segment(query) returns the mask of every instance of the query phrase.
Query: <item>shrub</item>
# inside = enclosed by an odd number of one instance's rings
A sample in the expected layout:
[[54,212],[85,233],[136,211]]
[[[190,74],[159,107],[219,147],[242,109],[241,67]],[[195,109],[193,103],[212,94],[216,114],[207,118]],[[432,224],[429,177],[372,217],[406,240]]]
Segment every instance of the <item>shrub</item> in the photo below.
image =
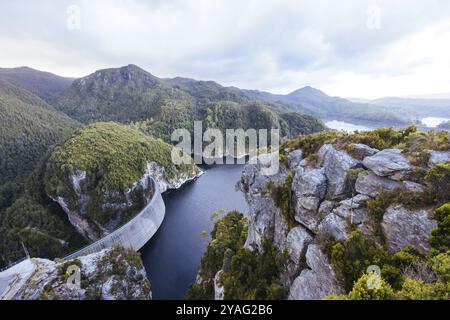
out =
[[387,253],[386,249],[375,241],[375,239],[364,236],[360,231],[354,231],[345,242],[335,244],[331,249],[331,261],[334,269],[342,278],[345,289],[350,290],[354,282],[365,273],[368,266],[373,265],[377,265],[381,266],[387,259]]
[[280,208],[290,228],[294,227],[297,223],[295,220],[295,213],[294,209],[292,205],[292,192],[291,187],[292,189],[293,176],[292,172],[290,172],[283,183],[283,184],[279,185],[275,185],[274,183],[269,182],[268,187],[271,197],[274,201],[276,206]]
[[[382,278],[372,272],[367,274],[362,275],[354,285],[352,289],[348,295],[348,299],[353,300],[391,300],[395,298],[394,292],[390,285]],[[372,284],[373,286],[369,285]]]
[[445,163],[441,163],[430,169],[426,176],[426,180],[430,185],[435,194],[438,201],[445,202],[450,201],[450,161]]
[[446,251],[450,249],[450,203],[446,203],[440,207],[436,210],[435,218],[438,222],[438,226],[434,229],[432,231],[429,241],[433,249],[433,253],[436,253]]
[[387,280],[394,289],[400,289],[402,285],[404,278],[403,274],[405,269],[415,265],[418,263],[423,261],[424,259],[418,250],[414,248],[409,247],[405,247],[400,251],[396,253],[390,258],[388,263],[384,264],[382,268],[382,274],[383,278]]

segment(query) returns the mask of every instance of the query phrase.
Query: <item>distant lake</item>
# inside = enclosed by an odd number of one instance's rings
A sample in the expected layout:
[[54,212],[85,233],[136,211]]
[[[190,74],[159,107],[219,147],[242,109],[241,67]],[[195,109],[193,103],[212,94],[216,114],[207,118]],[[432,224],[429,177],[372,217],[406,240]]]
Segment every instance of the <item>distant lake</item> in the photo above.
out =
[[420,121],[426,126],[432,128],[436,127],[442,123],[448,121],[450,121],[450,119],[446,118],[434,117],[428,117],[424,118]]
[[348,132],[348,133],[352,133],[355,131],[371,131],[372,129],[368,127],[362,125],[358,125],[342,121],[334,120],[325,123],[325,125],[331,129]]

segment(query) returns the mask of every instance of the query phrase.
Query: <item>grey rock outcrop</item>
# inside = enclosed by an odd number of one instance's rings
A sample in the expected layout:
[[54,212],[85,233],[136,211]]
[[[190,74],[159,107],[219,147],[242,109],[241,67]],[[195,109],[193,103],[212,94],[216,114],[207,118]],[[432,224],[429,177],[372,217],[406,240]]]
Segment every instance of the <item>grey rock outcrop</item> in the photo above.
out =
[[356,157],[358,159],[363,160],[365,157],[372,156],[379,152],[379,150],[378,149],[372,148],[364,144],[361,144],[357,143],[359,144],[354,144],[352,145],[354,149],[352,153],[352,155]]
[[88,189],[86,181],[88,174],[84,171],[76,170],[73,175],[69,176],[70,186],[70,196],[58,193],[58,188],[54,188],[47,196],[56,201],[67,215],[70,222],[80,234],[90,241],[95,241],[107,235],[119,227],[126,222],[125,215],[129,216],[132,212],[136,213],[152,198],[153,192],[151,185],[151,178],[153,177],[160,191],[163,192],[169,189],[174,189],[178,188],[185,183],[197,178],[203,172],[199,169],[191,172],[179,172],[177,176],[171,177],[167,174],[165,168],[154,162],[147,163],[145,172],[142,177],[138,180],[127,190],[120,191],[116,190],[104,190],[97,200],[99,213],[105,212],[108,216],[108,220],[100,222],[88,216],[88,205],[92,194],[92,190]]
[[337,281],[336,276],[325,254],[323,253],[318,245],[311,244],[308,247],[306,254],[306,262],[309,268],[310,269],[304,269],[294,281],[290,289],[289,296],[289,300],[314,300],[321,299],[328,295],[336,295],[343,294],[344,291]]
[[276,154],[265,154],[258,157],[255,163],[251,163],[245,166],[239,184],[239,188],[243,192],[249,207],[249,221],[248,236],[245,245],[248,250],[260,249],[263,237],[273,240],[276,247],[282,250],[285,248],[286,238],[288,230],[287,224],[280,209],[276,205],[267,190],[268,183],[281,184],[286,179],[287,173],[281,170],[277,175],[263,175],[261,169],[270,164],[270,158]]
[[428,164],[431,167],[437,165],[437,164],[446,162],[450,161],[450,151],[436,151],[430,150],[429,153],[430,156]]
[[411,164],[410,164],[402,153],[402,151],[398,149],[385,149],[375,154],[375,155],[364,158],[363,163],[364,167],[368,168],[377,175],[381,177],[385,177],[389,176],[397,179],[401,178],[403,174],[411,170],[412,168]]
[[334,239],[339,241],[343,241],[347,239],[349,235],[348,229],[349,227],[349,221],[346,219],[339,216],[334,212],[332,212],[325,217],[319,224],[317,233],[319,237],[325,239],[330,237]]
[[394,205],[389,207],[385,213],[381,224],[383,233],[386,239],[389,251],[392,253],[402,250],[406,246],[411,246],[415,247],[423,252],[427,252],[430,248],[428,241],[430,235],[433,228],[437,227],[437,222],[431,219],[432,215],[432,210],[408,210],[400,205]]
[[214,278],[214,300],[224,300],[224,288],[220,283],[220,277],[223,271],[221,270],[219,270],[216,274]]
[[292,190],[294,193],[295,219],[309,229],[315,231],[322,217],[318,215],[317,211],[321,202],[325,196],[327,188],[327,180],[323,169],[312,169],[308,168],[306,169],[297,170],[292,183]]
[[295,150],[290,153],[289,152],[288,165],[290,169],[296,169],[300,164],[303,159],[303,152],[300,150]]
[[306,249],[308,245],[312,242],[313,238],[310,234],[303,226],[298,226],[291,229],[288,234],[287,239],[287,247],[290,258],[297,266],[306,253]]
[[349,185],[348,170],[359,166],[360,162],[350,156],[346,152],[337,150],[331,145],[326,144],[319,149],[318,154],[322,159],[322,166],[324,169],[324,173],[328,180],[328,186],[327,190],[328,196],[332,199],[341,199],[347,197],[351,190],[351,186]]
[[358,193],[372,197],[376,197],[383,191],[392,190],[403,187],[402,183],[385,177],[381,177],[369,171],[361,171],[358,175],[355,185],[355,189]]
[[[71,265],[70,261],[66,263],[34,258],[32,261],[36,267],[34,272],[20,288],[11,299],[20,300],[54,299],[75,300],[95,299],[108,300],[124,300],[151,299],[150,285],[147,279],[146,271],[143,267],[142,263],[134,264],[134,258],[130,260],[126,258],[130,253],[113,249],[106,249],[96,253],[81,257]],[[69,274],[75,274],[77,268],[81,272],[80,278],[86,284],[83,286],[78,286],[74,276],[74,281],[69,281],[65,276],[66,269],[70,266],[75,267]],[[123,268],[117,268],[115,264],[122,264]],[[114,270],[122,270],[121,272],[113,271]],[[139,255],[133,252],[134,255]]]

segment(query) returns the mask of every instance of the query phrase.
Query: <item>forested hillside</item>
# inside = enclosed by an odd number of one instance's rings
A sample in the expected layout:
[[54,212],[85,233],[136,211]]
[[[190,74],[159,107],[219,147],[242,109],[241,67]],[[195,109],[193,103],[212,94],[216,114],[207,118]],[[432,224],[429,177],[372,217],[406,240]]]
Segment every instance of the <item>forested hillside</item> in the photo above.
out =
[[230,128],[281,128],[284,136],[292,136],[302,133],[309,133],[324,129],[323,125],[314,118],[305,116],[284,114],[280,106],[252,98],[235,88],[227,88],[210,81],[198,81],[184,78],[160,79],[134,65],[129,65],[121,68],[100,70],[84,78],[78,79],[72,85],[58,100],[55,105],[57,109],[84,123],[89,123],[99,121],[114,121],[124,123],[133,123],[145,132],[170,142],[170,136],[173,130],[179,128],[192,129],[194,120],[205,121],[205,127]]
[[64,90],[68,88],[74,79],[59,76],[46,72],[40,71],[27,67],[20,67],[18,68],[0,68],[0,79],[5,80],[12,84],[31,92],[38,96],[42,99],[49,103],[52,103],[56,97],[60,95]]
[[17,184],[24,179],[37,162],[44,154],[50,146],[66,138],[79,124],[65,115],[58,112],[38,97],[27,91],[19,88],[5,81],[0,80],[0,197],[0,208],[3,207],[3,202],[8,200],[8,194],[18,187]]

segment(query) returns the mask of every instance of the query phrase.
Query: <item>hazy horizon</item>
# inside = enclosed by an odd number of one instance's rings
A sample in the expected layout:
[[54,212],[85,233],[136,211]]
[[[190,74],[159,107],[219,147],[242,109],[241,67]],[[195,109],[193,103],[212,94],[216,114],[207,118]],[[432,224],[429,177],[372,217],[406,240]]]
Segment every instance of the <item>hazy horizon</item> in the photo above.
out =
[[46,0],[38,2],[18,1],[0,3],[0,38],[4,49],[0,53],[3,67],[27,66],[67,77],[81,77],[100,69],[135,64],[161,78],[183,77],[216,81],[222,85],[285,94],[309,85],[333,96],[373,99],[384,97],[426,96],[450,92],[448,77],[450,73],[450,2],[444,0],[420,1],[364,1],[348,0],[337,5],[332,1],[300,2],[291,0],[241,3],[237,1],[100,1],[92,2],[81,0],[54,2]]

